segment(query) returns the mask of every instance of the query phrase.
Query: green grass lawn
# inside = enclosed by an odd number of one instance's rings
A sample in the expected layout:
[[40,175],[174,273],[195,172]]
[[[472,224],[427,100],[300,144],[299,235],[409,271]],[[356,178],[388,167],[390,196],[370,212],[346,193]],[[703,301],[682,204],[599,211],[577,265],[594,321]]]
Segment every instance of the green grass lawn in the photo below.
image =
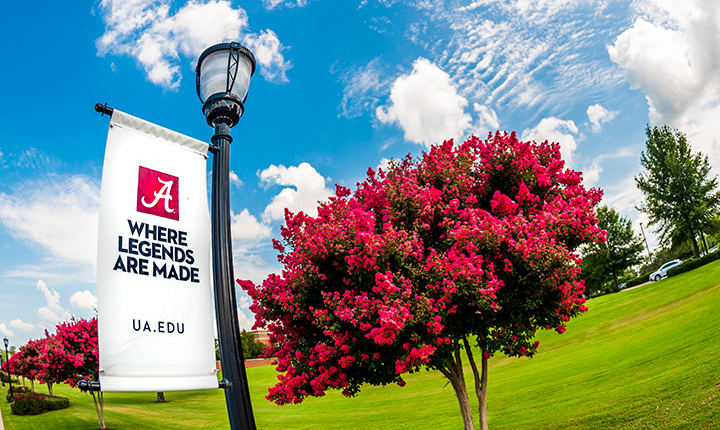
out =
[[[497,357],[490,360],[488,399],[490,429],[720,429],[720,260],[687,273],[652,284],[591,300],[588,314],[571,321],[566,333],[542,332],[537,337],[541,344],[539,353],[534,359]],[[406,387],[367,387],[355,398],[348,400],[335,391],[320,399],[312,398],[299,405],[277,406],[264,399],[267,389],[277,379],[273,367],[247,369],[258,429],[460,429],[462,424],[453,390],[437,372],[422,372],[408,376]],[[105,422],[110,429],[229,429],[222,390],[209,391],[165,393],[169,403],[153,404],[155,394],[105,393]],[[3,395],[0,406],[6,430],[45,429],[94,429],[98,427],[91,396],[66,386],[56,386],[55,394],[70,397],[70,408],[37,416],[12,416]],[[468,368],[466,374],[476,421],[477,414],[472,387],[472,377]]]

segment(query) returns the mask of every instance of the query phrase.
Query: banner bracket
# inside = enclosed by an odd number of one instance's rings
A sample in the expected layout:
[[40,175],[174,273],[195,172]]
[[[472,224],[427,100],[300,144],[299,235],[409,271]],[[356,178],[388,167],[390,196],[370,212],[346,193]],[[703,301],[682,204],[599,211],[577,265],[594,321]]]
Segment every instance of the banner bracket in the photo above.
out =
[[78,388],[82,391],[101,391],[100,382],[95,381],[81,380],[79,381],[78,382]]
[[104,104],[96,103],[94,107],[94,111],[101,113],[101,117],[105,115],[111,116],[113,113],[114,109],[107,106],[107,103]]

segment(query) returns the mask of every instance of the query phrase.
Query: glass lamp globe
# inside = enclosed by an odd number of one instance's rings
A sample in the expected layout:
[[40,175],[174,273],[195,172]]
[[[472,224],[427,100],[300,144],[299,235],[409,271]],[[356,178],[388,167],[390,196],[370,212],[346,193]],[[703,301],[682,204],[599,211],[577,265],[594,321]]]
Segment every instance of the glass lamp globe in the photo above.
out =
[[199,57],[196,68],[196,86],[199,98],[204,103],[203,110],[210,125],[219,117],[230,122],[232,127],[236,124],[244,110],[244,103],[247,97],[250,79],[254,73],[256,64],[255,58],[251,51],[237,42],[231,42],[214,45],[208,48]]

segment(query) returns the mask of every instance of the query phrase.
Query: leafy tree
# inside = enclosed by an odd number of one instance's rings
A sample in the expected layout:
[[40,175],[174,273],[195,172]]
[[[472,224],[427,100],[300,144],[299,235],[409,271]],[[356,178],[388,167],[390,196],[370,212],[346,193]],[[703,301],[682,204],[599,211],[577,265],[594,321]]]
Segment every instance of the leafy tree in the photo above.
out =
[[646,150],[641,155],[641,163],[646,171],[635,177],[636,185],[645,195],[645,204],[639,209],[648,214],[650,225],[656,225],[662,243],[669,244],[673,242],[673,235],[676,243],[687,239],[692,242],[695,258],[700,254],[696,237],[711,224],[710,220],[720,204],[720,194],[717,190],[717,177],[710,178],[710,165],[707,157],[698,152],[693,154],[685,135],[679,131],[666,126],[648,128],[646,130]]
[[[499,133],[484,140],[473,137],[458,147],[448,140],[416,160],[409,157],[391,162],[387,172],[368,170],[368,176],[351,197],[350,189],[337,185],[336,196],[319,206],[317,218],[285,211],[286,224],[282,229],[283,242],[273,241],[284,267],[282,276],[272,274],[258,287],[250,281],[238,281],[253,299],[257,327],[268,327],[273,348],[265,348],[265,355],[277,354],[279,383],[270,389],[267,398],[279,404],[299,403],[308,396],[323,396],[327,389],[340,389],[346,397],[356,395],[364,383],[406,385],[402,375],[425,368],[439,370],[451,383],[459,402],[465,429],[474,429],[461,360],[464,350],[473,371],[482,429],[487,429],[486,389],[488,360],[497,352],[512,356],[533,356],[540,344],[532,339],[538,327],[564,333],[566,321],[584,311],[583,284],[578,278],[580,257],[572,251],[585,242],[604,240],[593,207],[600,201],[602,192],[583,188],[580,173],[564,169],[558,144],[519,142],[515,134]],[[480,348],[480,371],[471,349],[472,344]]]
[[243,355],[245,359],[253,358],[257,358],[263,353],[263,349],[265,345],[260,342],[256,341],[254,334],[250,333],[245,330],[242,330],[241,335],[241,339],[243,351]]
[[624,270],[641,262],[641,254],[643,250],[642,239],[634,234],[630,220],[619,215],[614,209],[607,206],[602,206],[597,209],[598,227],[607,231],[606,241],[601,243],[592,243],[585,246],[582,267],[582,277],[600,285],[612,279],[615,292],[619,291],[618,278]]
[[[262,354],[265,345],[262,343],[255,340],[255,336],[251,333],[243,329],[241,332],[241,341],[243,353],[243,357],[246,359],[252,358],[256,358]],[[215,337],[215,351],[216,361],[220,361],[219,342]]]

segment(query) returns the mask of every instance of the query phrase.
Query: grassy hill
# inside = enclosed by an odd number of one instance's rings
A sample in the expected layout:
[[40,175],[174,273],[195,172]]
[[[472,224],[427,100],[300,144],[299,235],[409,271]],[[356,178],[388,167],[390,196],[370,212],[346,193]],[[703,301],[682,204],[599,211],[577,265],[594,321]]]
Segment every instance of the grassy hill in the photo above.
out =
[[[591,300],[588,313],[570,322],[566,333],[542,332],[537,337],[541,344],[539,353],[534,359],[496,358],[490,359],[489,390],[489,420],[491,429],[622,429],[626,428],[701,429],[720,429],[720,260],[687,273],[652,284]],[[458,406],[452,389],[437,372],[423,372],[409,376],[405,387],[367,387],[355,399],[346,399],[335,391],[320,399],[310,398],[300,405],[278,407],[262,398],[277,375],[271,367],[248,369],[258,429],[462,429]],[[218,391],[166,393],[169,404],[153,404],[155,393],[138,394],[106,393],[106,424],[114,430],[137,428],[149,429],[228,428],[223,393]],[[70,397],[71,408],[33,417],[10,416],[8,404],[1,400],[0,405],[6,430],[49,428],[58,429],[95,429],[97,425],[91,397],[65,387],[57,387],[56,393]],[[468,368],[468,384],[472,383]]]

